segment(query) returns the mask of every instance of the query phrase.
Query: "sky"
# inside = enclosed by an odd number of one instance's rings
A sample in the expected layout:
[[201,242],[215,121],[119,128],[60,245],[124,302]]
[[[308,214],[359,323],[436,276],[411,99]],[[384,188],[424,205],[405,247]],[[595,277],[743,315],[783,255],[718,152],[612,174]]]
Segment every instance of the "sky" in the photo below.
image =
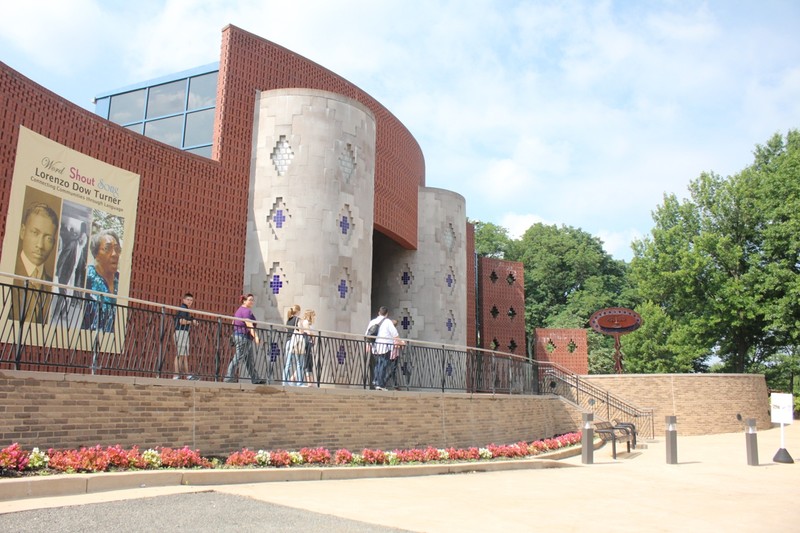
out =
[[426,185],[455,191],[465,197],[467,218],[502,225],[515,239],[535,222],[576,227],[603,240],[605,250],[617,259],[631,260],[630,242],[648,235],[653,226],[652,213],[669,193],[685,199],[689,182],[705,172],[731,176],[752,163],[753,149],[775,135],[800,126],[800,2],[793,0],[512,1],[508,0],[282,0],[38,0],[5,4],[0,22],[0,60],[51,91],[91,111],[95,95],[219,60],[221,31],[229,23],[276,43],[333,71],[375,97],[406,126],[422,148],[426,163]]

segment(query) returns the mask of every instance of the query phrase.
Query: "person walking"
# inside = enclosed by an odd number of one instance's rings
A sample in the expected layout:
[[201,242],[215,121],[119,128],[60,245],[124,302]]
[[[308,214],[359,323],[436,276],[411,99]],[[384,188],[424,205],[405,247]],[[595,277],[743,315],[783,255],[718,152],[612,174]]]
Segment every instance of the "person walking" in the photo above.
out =
[[192,294],[187,292],[183,297],[182,302],[180,306],[181,310],[175,315],[175,325],[174,338],[176,347],[175,366],[173,379],[178,379],[185,378],[191,380],[199,379],[195,376],[190,374],[188,361],[190,344],[189,337],[191,327],[196,320],[190,316],[188,311],[193,304],[194,299]]
[[301,308],[298,304],[294,304],[287,312],[287,317],[286,321],[288,336],[284,347],[285,363],[283,377],[283,381],[285,385],[294,385],[299,376],[302,376],[297,355],[293,351],[292,346],[300,317]]
[[305,386],[310,386],[314,381],[314,360],[313,353],[315,344],[315,340],[313,334],[313,324],[315,320],[316,312],[312,309],[307,309],[304,313],[301,323],[302,333],[305,338],[304,370],[305,372]]
[[376,390],[385,390],[386,368],[390,355],[396,339],[399,338],[399,333],[391,320],[387,320],[388,316],[388,307],[381,306],[376,317],[372,319],[368,325],[365,335],[369,337],[367,342],[370,342],[370,337],[375,337],[374,342],[371,343],[371,353],[375,359],[375,363],[372,381],[372,387]]
[[[400,390],[400,383],[397,374],[398,367],[400,358],[407,343],[404,339],[397,337],[394,341],[385,372],[386,376],[384,386],[388,389],[394,388],[396,390]],[[396,329],[399,322],[397,320],[391,320]]]
[[233,373],[243,361],[253,384],[264,384],[265,380],[258,379],[254,362],[254,345],[258,345],[260,341],[255,325],[256,319],[252,311],[254,300],[253,293],[240,296],[240,306],[235,313],[233,337],[234,341],[235,353],[227,369],[224,381],[228,383],[234,382]]

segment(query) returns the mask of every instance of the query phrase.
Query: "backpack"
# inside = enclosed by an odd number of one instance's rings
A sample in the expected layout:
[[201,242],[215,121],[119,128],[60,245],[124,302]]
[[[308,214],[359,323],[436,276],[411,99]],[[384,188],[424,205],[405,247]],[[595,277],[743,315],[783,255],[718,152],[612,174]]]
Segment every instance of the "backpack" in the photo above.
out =
[[372,344],[374,343],[379,332],[380,326],[386,318],[385,316],[382,320],[377,323],[373,324],[368,328],[365,339],[368,344]]

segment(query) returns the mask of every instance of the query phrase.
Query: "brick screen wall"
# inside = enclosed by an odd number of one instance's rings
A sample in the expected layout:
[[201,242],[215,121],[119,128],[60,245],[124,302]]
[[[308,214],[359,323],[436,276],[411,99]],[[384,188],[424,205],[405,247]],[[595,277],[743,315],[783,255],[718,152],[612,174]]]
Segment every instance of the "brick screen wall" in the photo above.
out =
[[578,409],[556,397],[508,396],[423,393],[380,393],[349,389],[307,389],[244,385],[240,387],[204,382],[180,382],[146,378],[83,376],[70,374],[0,371],[0,443],[18,442],[23,448],[76,448],[82,446],[119,444],[124,447],[189,446],[207,455],[226,454],[243,447],[272,450],[322,446],[332,450],[389,449],[419,447],[466,447],[534,440],[579,430],[581,417]]
[[[234,172],[217,162],[187,153],[125,130],[63,99],[0,63],[0,207],[0,213],[6,214],[10,201],[10,190],[20,124],[61,144],[87,155],[140,175],[140,188],[130,290],[130,297],[176,304],[187,289],[197,294],[197,308],[230,315],[239,303],[233,297],[241,292],[244,251],[245,216],[247,203],[248,173]],[[0,228],[0,240],[5,234],[5,223]]]
[[524,272],[522,263],[484,257],[479,257],[478,262],[478,280],[481,348],[493,349],[493,343],[497,343],[497,350],[522,356],[526,356],[525,325]]
[[555,363],[577,374],[588,374],[588,354],[587,331],[582,329],[535,328],[534,351],[535,360]]

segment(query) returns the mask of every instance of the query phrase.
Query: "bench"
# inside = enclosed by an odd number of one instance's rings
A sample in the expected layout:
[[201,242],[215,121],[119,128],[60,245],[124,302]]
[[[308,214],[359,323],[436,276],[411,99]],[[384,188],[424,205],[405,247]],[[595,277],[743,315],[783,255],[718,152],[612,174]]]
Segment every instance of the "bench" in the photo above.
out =
[[605,442],[611,441],[612,445],[612,455],[613,459],[617,459],[616,442],[625,442],[627,445],[627,452],[630,453],[631,449],[631,443],[634,438],[631,428],[615,425],[610,422],[603,421],[595,423],[595,431],[601,439]]
[[637,448],[637,433],[635,424],[631,422],[627,422],[621,421],[614,419],[612,424],[616,427],[624,428],[628,428],[632,435],[632,448],[635,449]]

